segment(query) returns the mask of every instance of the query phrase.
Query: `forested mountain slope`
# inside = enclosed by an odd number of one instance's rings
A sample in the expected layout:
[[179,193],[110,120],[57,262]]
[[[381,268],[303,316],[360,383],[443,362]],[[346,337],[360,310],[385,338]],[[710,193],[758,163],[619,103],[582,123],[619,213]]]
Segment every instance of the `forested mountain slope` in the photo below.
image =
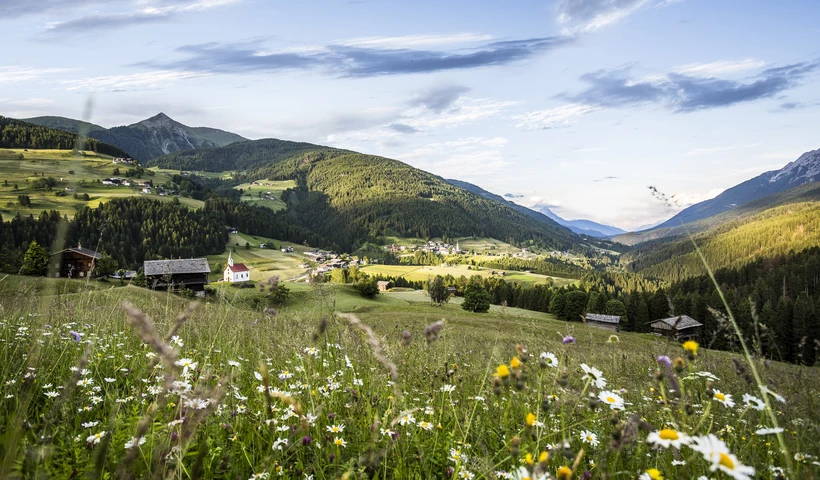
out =
[[448,183],[443,179],[395,160],[309,144],[266,139],[195,152],[181,152],[156,159],[149,164],[167,168],[213,171],[235,170],[234,181],[245,182],[259,179],[296,180],[299,187],[285,192],[283,198],[289,208],[282,214],[292,224],[302,226],[325,238],[332,239],[345,250],[352,251],[364,243],[385,235],[424,238],[440,237],[487,236],[519,244],[532,244],[550,248],[565,249],[580,243],[580,237],[546,218],[538,219],[496,201],[483,198]]
[[114,156],[128,156],[124,151],[116,147],[92,138],[84,139],[81,145],[76,144],[79,137],[75,134],[0,116],[0,148],[49,149],[71,150],[80,147],[81,149]]
[[767,172],[726,190],[716,197],[688,207],[670,219],[654,228],[637,233],[630,233],[615,237],[614,240],[629,245],[678,233],[677,228],[684,224],[689,224],[700,221],[719,214],[737,209],[751,202],[804,185],[820,181],[820,149],[805,153],[779,170]]
[[[732,220],[710,229],[693,234],[712,269],[732,267],[736,268],[761,258],[766,258],[791,252],[798,252],[808,248],[820,245],[820,201],[806,201],[781,205]],[[621,261],[628,271],[638,272],[643,275],[668,281],[680,281],[706,272],[690,240],[684,234],[673,237],[644,243],[622,256]],[[819,189],[811,189],[812,193],[816,195]]]

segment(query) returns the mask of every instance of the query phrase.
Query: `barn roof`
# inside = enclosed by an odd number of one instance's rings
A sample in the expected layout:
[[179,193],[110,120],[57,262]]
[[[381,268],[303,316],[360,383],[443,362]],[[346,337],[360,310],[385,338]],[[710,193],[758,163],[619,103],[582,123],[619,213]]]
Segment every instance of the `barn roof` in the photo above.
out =
[[392,282],[386,281],[378,281],[377,284],[380,285],[385,285],[385,286],[390,284]]
[[686,315],[678,316],[655,320],[656,321],[651,322],[653,326],[658,323],[661,322],[671,328],[675,328],[679,330],[690,328],[704,326],[701,323]]
[[101,259],[102,254],[93,250],[81,247],[72,247],[74,248],[69,248],[50,254],[55,255],[70,251],[76,253],[96,259]]
[[585,317],[587,321],[588,320],[605,323],[618,324],[622,318],[620,316],[599,314],[591,313],[587,313]]
[[210,273],[210,268],[207,259],[203,258],[196,258],[194,259],[153,260],[144,262],[144,272],[146,276],[176,274],[199,273]]

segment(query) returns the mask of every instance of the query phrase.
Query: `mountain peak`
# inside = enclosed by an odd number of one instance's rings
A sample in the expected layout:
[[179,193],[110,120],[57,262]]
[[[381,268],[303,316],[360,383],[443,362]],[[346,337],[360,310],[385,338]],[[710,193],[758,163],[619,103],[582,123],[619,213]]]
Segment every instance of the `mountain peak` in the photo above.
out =
[[164,113],[160,112],[154,116],[139,122],[134,125],[144,126],[149,128],[154,127],[161,127],[178,123],[172,119]]
[[820,148],[803,154],[796,160],[789,163],[775,174],[769,181],[774,183],[783,179],[787,179],[788,183],[801,183],[810,182],[820,175]]

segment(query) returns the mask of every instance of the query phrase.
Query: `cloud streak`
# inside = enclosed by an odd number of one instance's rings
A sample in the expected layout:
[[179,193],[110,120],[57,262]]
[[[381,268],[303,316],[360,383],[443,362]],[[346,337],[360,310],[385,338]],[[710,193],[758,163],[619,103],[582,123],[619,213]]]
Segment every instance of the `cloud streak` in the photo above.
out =
[[243,73],[276,72],[288,70],[313,70],[340,77],[368,77],[435,72],[505,65],[524,60],[571,43],[573,38],[566,36],[547,37],[487,42],[469,48],[443,49],[389,48],[372,39],[362,46],[341,42],[321,47],[283,50],[279,51],[264,51],[252,44],[225,44],[213,43],[183,46],[177,50],[187,58],[171,62],[145,62],[139,65],[165,70],[174,69],[214,73]]
[[603,107],[631,107],[649,104],[659,104],[676,113],[684,113],[729,106],[774,97],[800,84],[803,79],[820,68],[820,59],[763,70],[757,75],[738,80],[704,76],[708,72],[734,72],[752,68],[750,62],[732,65],[718,62],[707,64],[702,68],[690,67],[663,75],[656,75],[637,79],[630,77],[628,68],[590,72],[579,78],[589,86],[577,94],[566,94],[562,97],[574,102]]
[[183,14],[200,12],[237,3],[242,0],[199,0],[192,2],[184,3],[169,1],[161,3],[171,3],[171,5],[159,6],[150,5],[127,12],[105,13],[97,13],[63,21],[48,23],[45,33],[50,36],[59,36],[65,34],[80,34],[96,30],[105,30],[120,29],[133,26],[171,21],[176,19]]
[[614,23],[632,14],[648,3],[648,0],[561,0],[557,6],[557,21],[563,25],[566,31],[571,33],[590,32]]

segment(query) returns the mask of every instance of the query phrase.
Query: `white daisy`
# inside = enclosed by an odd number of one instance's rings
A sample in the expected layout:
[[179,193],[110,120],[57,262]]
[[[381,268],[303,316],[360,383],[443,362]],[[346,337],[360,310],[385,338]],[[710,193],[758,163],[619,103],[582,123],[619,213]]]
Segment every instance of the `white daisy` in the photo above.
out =
[[624,410],[624,402],[622,397],[616,393],[611,391],[603,391],[599,393],[598,397],[600,401],[606,404],[613,410]]
[[92,444],[96,444],[100,443],[100,440],[104,437],[106,433],[105,431],[102,431],[98,433],[87,437],[86,442]]
[[687,445],[690,441],[690,437],[684,433],[671,429],[661,429],[663,430],[651,432],[647,437],[647,442],[654,445],[668,448],[672,446],[680,450],[681,445]]
[[129,441],[125,443],[124,448],[127,449],[132,449],[130,448],[141,446],[146,443],[146,441],[145,437],[132,437]]
[[547,366],[553,368],[558,367],[559,363],[556,355],[551,352],[542,352],[539,357],[544,360]]
[[732,399],[731,394],[725,394],[719,391],[720,390],[715,390],[713,394],[713,399],[721,403],[726,407],[730,408],[735,406],[735,402]]
[[755,410],[761,411],[766,408],[765,402],[759,398],[755,396],[748,394],[744,394],[742,399],[746,407],[751,408]]
[[743,465],[729,450],[726,444],[712,433],[706,436],[693,437],[690,447],[695,451],[702,454],[707,461],[711,462],[710,471],[715,471],[719,469],[736,480],[750,480],[756,471],[753,467]]
[[585,373],[582,378],[585,380],[589,379],[597,388],[601,389],[606,387],[607,382],[603,375],[602,371],[594,367],[591,367],[584,363],[584,364],[579,365]]
[[583,431],[580,435],[580,439],[585,443],[587,443],[594,447],[600,443],[598,439],[596,434],[589,431]]
[[762,428],[755,431],[756,436],[757,435],[768,435],[782,433],[783,433],[785,429],[777,427],[779,428]]

